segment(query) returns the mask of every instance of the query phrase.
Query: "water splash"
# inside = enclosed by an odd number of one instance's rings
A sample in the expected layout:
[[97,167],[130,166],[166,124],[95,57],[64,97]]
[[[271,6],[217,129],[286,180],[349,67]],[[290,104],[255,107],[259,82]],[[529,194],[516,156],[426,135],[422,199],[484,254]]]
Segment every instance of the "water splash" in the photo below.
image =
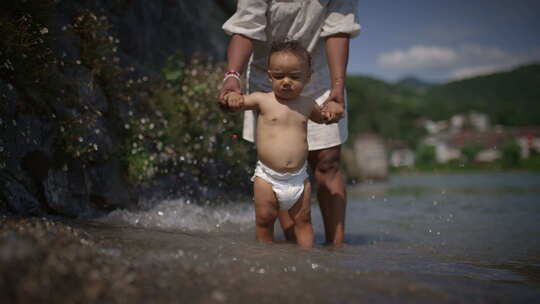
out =
[[254,226],[254,207],[250,204],[231,204],[219,206],[204,206],[193,204],[186,200],[180,199],[176,200],[165,200],[158,203],[148,210],[142,211],[117,210],[112,212],[99,220],[105,223],[127,225],[145,228],[188,231],[221,232],[235,232],[244,231],[250,229]]

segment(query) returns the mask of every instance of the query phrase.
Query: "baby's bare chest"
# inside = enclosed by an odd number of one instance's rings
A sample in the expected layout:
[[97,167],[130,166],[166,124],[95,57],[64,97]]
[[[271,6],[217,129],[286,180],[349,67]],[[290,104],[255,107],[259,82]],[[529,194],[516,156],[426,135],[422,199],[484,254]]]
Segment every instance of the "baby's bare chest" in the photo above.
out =
[[306,124],[308,119],[305,113],[300,112],[296,111],[286,110],[274,110],[276,111],[271,111],[260,113],[259,120],[266,125],[273,126],[298,126],[300,127]]
[[262,120],[265,124],[272,125],[302,125],[307,123],[308,118],[310,109],[305,105],[300,104],[290,105],[274,104],[274,105],[262,108],[259,114],[259,120]]

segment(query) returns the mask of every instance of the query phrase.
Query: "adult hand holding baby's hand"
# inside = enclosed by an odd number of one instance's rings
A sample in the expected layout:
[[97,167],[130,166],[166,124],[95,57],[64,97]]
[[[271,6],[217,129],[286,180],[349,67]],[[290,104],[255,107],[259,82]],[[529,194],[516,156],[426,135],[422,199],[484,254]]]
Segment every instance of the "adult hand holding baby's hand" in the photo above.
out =
[[322,111],[322,113],[325,118],[325,123],[328,124],[335,123],[339,121],[342,117],[344,112],[344,108],[343,105],[334,101],[328,101],[323,104]]
[[228,77],[230,78],[225,79],[221,88],[218,95],[218,103],[221,109],[225,111],[230,110],[227,105],[225,98],[226,95],[232,92],[236,92],[239,93],[241,92],[240,81],[237,79],[233,77]]
[[232,110],[240,110],[244,105],[244,96],[236,92],[228,92],[224,97],[225,102],[228,107]]
[[344,108],[345,101],[344,94],[344,90],[341,86],[337,88],[332,88],[330,94],[323,104],[323,107],[332,103],[336,103],[340,105],[341,105],[341,112],[337,107],[333,107],[336,112],[333,113],[337,116],[336,121],[342,118],[345,109]]

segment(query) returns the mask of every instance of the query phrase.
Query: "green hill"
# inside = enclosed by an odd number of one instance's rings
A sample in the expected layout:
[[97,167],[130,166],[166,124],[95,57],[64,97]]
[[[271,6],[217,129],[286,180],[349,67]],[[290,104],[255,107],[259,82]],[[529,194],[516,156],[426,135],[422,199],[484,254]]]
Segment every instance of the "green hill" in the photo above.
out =
[[414,122],[420,117],[419,106],[419,94],[413,89],[364,76],[352,76],[347,78],[347,86],[349,97],[349,127],[352,134],[368,132],[378,133],[389,139],[396,139],[408,141],[414,141],[420,134],[421,130],[414,128]]
[[349,96],[349,104],[350,130],[353,135],[364,132],[376,132],[389,139],[405,141],[414,146],[423,132],[415,123],[419,118],[438,120],[447,119],[457,113],[465,113],[471,111],[479,111],[489,114],[492,124],[512,126],[540,125],[540,64],[530,64],[508,72],[504,72],[446,83],[446,84],[429,86],[422,90],[410,86],[411,81],[402,81],[394,84],[363,76],[350,76],[347,80],[347,85]]
[[418,78],[414,76],[408,76],[403,78],[396,82],[396,84],[413,89],[414,89],[420,92],[423,92],[432,87],[436,85],[437,84],[427,82]]
[[492,123],[511,126],[530,125],[540,125],[540,64],[535,64],[520,67],[510,72],[504,72],[457,81],[433,87],[422,96],[421,114],[436,120],[449,118],[452,114],[474,110],[486,113],[490,116]]

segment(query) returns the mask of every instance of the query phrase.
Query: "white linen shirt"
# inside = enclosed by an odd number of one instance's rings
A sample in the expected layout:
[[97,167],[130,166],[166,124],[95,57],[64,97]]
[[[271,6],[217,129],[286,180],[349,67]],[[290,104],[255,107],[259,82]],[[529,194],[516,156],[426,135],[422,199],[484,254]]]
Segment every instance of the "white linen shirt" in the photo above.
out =
[[[287,39],[299,41],[311,53],[313,74],[310,81],[304,88],[302,95],[313,98],[318,104],[322,104],[330,94],[331,83],[326,52],[325,42],[322,38],[341,33],[349,34],[351,38],[357,36],[360,30],[356,15],[358,0],[238,0],[237,9],[234,15],[224,23],[223,28],[228,35],[240,34],[253,40],[253,52],[247,68],[247,92],[268,92],[272,90],[267,74],[267,58],[272,41]],[[308,142],[309,150],[317,150],[342,144],[348,137],[347,122],[347,112],[338,123],[327,125],[308,122]],[[246,111],[244,117],[243,139],[254,142],[256,120],[254,111]]]

